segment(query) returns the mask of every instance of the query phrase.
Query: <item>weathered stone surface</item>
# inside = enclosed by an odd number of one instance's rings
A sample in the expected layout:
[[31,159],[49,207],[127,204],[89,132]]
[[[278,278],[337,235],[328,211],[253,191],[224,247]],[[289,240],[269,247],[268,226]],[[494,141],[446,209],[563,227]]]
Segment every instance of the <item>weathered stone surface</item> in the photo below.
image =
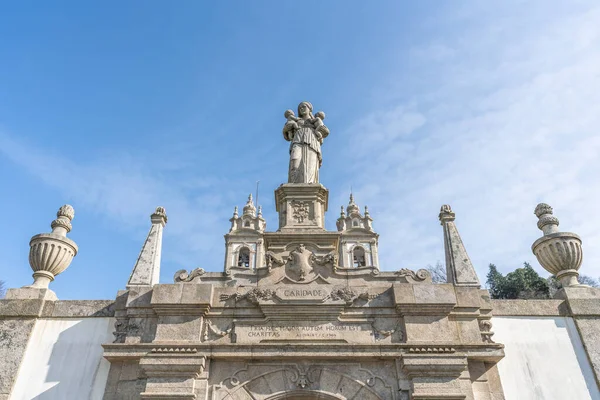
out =
[[[29,338],[35,323],[35,319],[0,319],[0,395],[9,396],[15,380],[24,355]],[[1,304],[7,301],[0,301]]]
[[115,313],[115,300],[61,300],[63,301],[46,302],[41,316],[46,317],[60,318],[63,317],[112,317]]
[[535,241],[532,246],[532,250],[542,267],[559,279],[563,287],[568,287],[578,285],[578,271],[581,265],[583,257],[583,253],[581,245],[581,240],[576,234],[568,232],[558,232],[559,220],[551,214],[553,214],[552,207],[544,203],[539,203],[534,212],[539,219],[538,224],[538,228],[543,231],[544,236]]
[[151,286],[159,282],[162,245],[162,239],[163,229],[167,221],[166,213],[164,207],[157,207],[155,211],[151,216],[151,220],[152,224],[149,233],[139,255],[126,287],[137,286]]
[[597,385],[600,389],[600,318],[596,317],[576,317],[575,322],[588,357],[593,369]]
[[20,288],[12,288],[7,290],[6,294],[5,299],[12,300],[28,300],[26,299],[35,300],[44,300],[53,301],[57,300],[56,294],[51,290],[47,288],[27,287]]
[[517,299],[513,300],[492,300],[493,310],[494,315],[499,316],[565,316],[569,313],[566,302],[562,300],[530,300]]
[[468,255],[457,228],[454,222],[455,218],[455,214],[449,205],[443,205],[440,211],[439,218],[443,227],[444,235],[444,243],[446,259],[447,282],[460,286],[480,287],[479,279]]
[[[41,289],[47,289],[50,282],[54,280],[55,276],[63,272],[67,269],[78,250],[77,244],[65,235],[72,230],[71,221],[74,217],[74,210],[72,206],[68,205],[64,205],[57,211],[57,218],[51,224],[52,232],[39,234],[32,237],[30,241],[29,263],[33,271],[34,283],[29,287]],[[55,300],[55,295],[47,294],[48,299]]]
[[10,300],[0,300],[0,317],[18,317],[22,318],[27,317],[36,317],[40,316],[44,307],[44,300],[30,299],[12,299]]
[[325,213],[328,207],[328,190],[323,186],[317,183],[308,184],[282,184],[275,192],[275,199],[276,209],[279,214],[279,230],[284,231],[294,229],[298,230],[315,229],[324,229],[325,225]]

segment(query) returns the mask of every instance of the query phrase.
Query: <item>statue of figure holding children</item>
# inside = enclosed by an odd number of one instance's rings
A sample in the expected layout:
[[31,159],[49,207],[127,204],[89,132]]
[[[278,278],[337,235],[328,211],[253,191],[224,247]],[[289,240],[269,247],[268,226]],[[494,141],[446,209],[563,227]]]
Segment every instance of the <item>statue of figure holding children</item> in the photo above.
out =
[[283,128],[283,135],[286,140],[291,142],[290,147],[290,158],[288,180],[289,183],[319,183],[319,169],[322,163],[321,146],[324,140],[329,134],[329,129],[322,123],[326,115],[322,112],[318,112],[313,116],[313,107],[311,103],[307,102],[303,102],[298,105],[298,114],[297,118],[292,110],[287,110],[284,115],[287,120]]

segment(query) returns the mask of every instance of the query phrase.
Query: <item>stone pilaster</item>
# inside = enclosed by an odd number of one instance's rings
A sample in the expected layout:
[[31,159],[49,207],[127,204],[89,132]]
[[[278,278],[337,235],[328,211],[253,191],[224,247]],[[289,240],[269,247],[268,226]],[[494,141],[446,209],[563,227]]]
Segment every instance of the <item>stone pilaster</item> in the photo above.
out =
[[206,357],[197,354],[193,348],[185,349],[177,348],[177,353],[171,348],[164,348],[157,347],[149,354],[140,360],[140,366],[143,373],[147,378],[145,391],[141,393],[141,399],[187,399],[192,400],[206,398],[206,393],[197,393],[201,391],[205,392],[206,385],[201,383],[197,385],[197,380],[206,381],[208,376],[207,367],[208,361]]
[[566,300],[569,311],[575,322],[589,360],[594,372],[596,383],[600,388],[600,289],[581,285],[566,287],[558,291],[555,297]]
[[446,353],[445,349],[430,350],[424,354],[416,353],[403,355],[402,362],[402,370],[411,381],[412,400],[432,400],[436,399],[459,400],[466,398],[459,379],[461,375],[467,368],[467,360],[465,356],[461,354]]

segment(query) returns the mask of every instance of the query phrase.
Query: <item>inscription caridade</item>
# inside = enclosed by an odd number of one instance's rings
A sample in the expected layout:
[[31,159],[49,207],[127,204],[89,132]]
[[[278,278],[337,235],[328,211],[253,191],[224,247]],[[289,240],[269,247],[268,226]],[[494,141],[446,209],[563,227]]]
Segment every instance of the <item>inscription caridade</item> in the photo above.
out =
[[324,288],[305,288],[291,287],[284,287],[276,289],[276,296],[282,300],[322,300],[329,296],[330,292]]
[[237,323],[236,330],[237,343],[253,343],[287,341],[332,341],[350,343],[370,343],[374,341],[373,330],[372,326],[367,323],[314,322],[275,321],[264,324],[251,324]]

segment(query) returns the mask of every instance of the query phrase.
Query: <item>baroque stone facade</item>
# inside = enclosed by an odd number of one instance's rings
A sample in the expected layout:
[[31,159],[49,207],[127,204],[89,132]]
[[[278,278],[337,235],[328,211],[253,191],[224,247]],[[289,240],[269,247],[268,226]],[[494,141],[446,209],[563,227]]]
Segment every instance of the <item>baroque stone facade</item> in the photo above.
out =
[[[52,317],[114,318],[113,339],[102,341],[103,356],[109,363],[102,387],[86,398],[118,399],[200,399],[204,400],[289,399],[368,399],[378,400],[445,399],[497,400],[506,398],[497,364],[505,357],[505,345],[495,342],[492,319],[495,305],[481,285],[458,232],[453,210],[445,204],[439,214],[446,252],[447,283],[433,284],[428,270],[380,271],[377,236],[367,206],[362,214],[352,195],[337,221],[337,232],[325,230],[325,213],[328,208],[328,191],[317,179],[322,160],[321,145],[330,130],[323,125],[324,113],[313,116],[311,103],[303,102],[298,106],[300,118],[288,109],[283,134],[291,142],[288,181],[275,190],[275,205],[279,215],[277,231],[268,231],[260,209],[250,195],[240,217],[236,206],[226,238],[224,272],[208,272],[203,269],[177,271],[172,283],[159,283],[162,235],[167,221],[166,211],[161,206],[152,214],[150,231],[130,278],[114,302],[89,305],[77,304],[63,305],[48,288],[49,281],[67,268],[78,247],[66,237],[74,214],[71,207],[60,208],[59,219],[52,223],[53,233],[33,237],[31,266],[36,280],[31,287],[10,290],[6,300],[0,303],[0,330],[16,332],[9,340],[17,346],[11,352],[0,337],[0,353],[7,358],[0,363],[0,400],[25,389],[14,383],[21,363],[27,338],[32,334],[34,323],[52,325]],[[600,310],[600,295],[591,288],[579,288],[576,281],[577,260],[563,260],[549,250],[538,250],[540,241],[547,247],[578,237],[547,228],[559,224],[548,205],[537,210],[545,235],[533,245],[537,256],[568,276],[558,300],[543,301],[524,315],[570,316],[577,322],[597,384],[600,362],[597,338]],[[57,269],[38,256],[44,240],[58,242],[57,249],[67,248],[63,262]],[[502,315],[519,315],[508,303],[501,303]],[[534,303],[518,303],[519,311]]]

